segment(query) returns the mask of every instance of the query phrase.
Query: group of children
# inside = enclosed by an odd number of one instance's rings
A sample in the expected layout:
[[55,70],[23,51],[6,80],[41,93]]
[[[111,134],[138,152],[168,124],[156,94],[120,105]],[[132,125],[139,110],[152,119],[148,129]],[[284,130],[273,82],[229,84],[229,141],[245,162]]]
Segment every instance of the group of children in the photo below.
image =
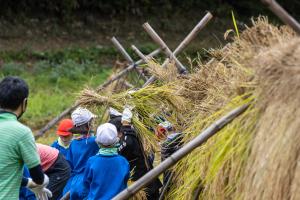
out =
[[[95,134],[92,130],[92,123],[95,115],[85,108],[78,107],[71,115],[71,119],[65,119],[60,122],[57,131],[58,139],[50,146],[39,144],[37,146],[41,161],[41,165],[44,172],[49,178],[49,183],[47,187],[51,192],[53,196],[48,199],[55,200],[59,199],[64,195],[70,191],[70,200],[80,200],[84,199],[93,200],[108,200],[112,198],[127,187],[127,181],[136,181],[153,168],[153,161],[146,155],[139,137],[131,124],[132,113],[129,108],[125,108],[122,114],[110,107],[110,121],[99,126]],[[157,138],[161,141],[162,151],[162,160],[176,151],[180,146],[179,134],[174,132],[174,128],[168,121],[159,124],[155,132]],[[160,189],[163,185],[158,178],[146,186],[144,190],[148,200],[158,200]],[[22,186],[20,194],[20,200],[32,200],[36,199],[34,193]],[[28,171],[25,166],[23,176],[28,177]],[[164,174],[164,184],[170,174]]]

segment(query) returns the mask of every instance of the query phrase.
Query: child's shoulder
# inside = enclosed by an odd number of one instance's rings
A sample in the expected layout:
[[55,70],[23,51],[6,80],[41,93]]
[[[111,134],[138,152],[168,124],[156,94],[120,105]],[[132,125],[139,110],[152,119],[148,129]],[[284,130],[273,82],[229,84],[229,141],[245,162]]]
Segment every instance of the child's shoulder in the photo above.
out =
[[123,162],[128,163],[129,164],[128,160],[123,156],[121,155],[117,155],[117,158]]
[[60,144],[58,144],[58,140],[54,141],[51,145],[51,147],[56,147]]
[[96,155],[89,157],[87,161],[87,163],[93,164],[94,163],[98,160],[99,160],[98,156]]

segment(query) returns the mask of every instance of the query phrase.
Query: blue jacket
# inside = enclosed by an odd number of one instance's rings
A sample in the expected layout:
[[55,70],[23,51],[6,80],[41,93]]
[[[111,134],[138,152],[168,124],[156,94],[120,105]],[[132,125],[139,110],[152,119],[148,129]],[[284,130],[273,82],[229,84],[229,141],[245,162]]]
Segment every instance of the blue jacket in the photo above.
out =
[[116,195],[127,187],[127,182],[129,178],[130,174],[130,167],[128,161],[124,157],[119,155],[115,155],[105,156],[100,154],[92,157],[88,160],[83,179],[84,195],[81,199],[96,200],[110,200]]
[[89,158],[97,154],[99,150],[99,148],[95,141],[95,137],[91,136],[92,137],[77,139],[73,139],[70,145],[68,154],[67,155],[67,160],[70,164],[72,170],[71,177],[67,183],[63,191],[63,195],[64,194],[69,191],[71,192],[71,200],[81,200],[80,196],[82,196],[82,183],[83,175],[86,165],[87,162]]
[[98,153],[99,149],[99,148],[95,141],[95,137],[91,135],[91,137],[72,140],[71,145],[70,143],[69,151],[67,155],[67,159],[71,165],[72,171],[72,175],[77,174],[84,172],[87,160],[92,156],[96,155]]
[[62,146],[59,145],[58,141],[56,141],[50,146],[56,148],[58,150],[59,150],[60,153],[66,157],[64,158],[66,158],[69,151],[69,148],[67,148],[67,149]]
[[[25,187],[21,187],[20,189],[19,200],[36,200],[35,194],[29,190],[29,189]],[[28,169],[25,165],[24,167],[23,176],[27,178],[31,177],[30,176],[30,174]]]

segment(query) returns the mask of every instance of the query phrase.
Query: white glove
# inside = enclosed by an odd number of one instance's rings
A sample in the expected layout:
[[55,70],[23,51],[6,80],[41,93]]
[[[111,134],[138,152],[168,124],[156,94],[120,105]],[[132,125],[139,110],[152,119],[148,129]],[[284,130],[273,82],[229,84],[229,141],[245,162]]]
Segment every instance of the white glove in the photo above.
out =
[[46,188],[47,184],[48,186],[49,180],[48,176],[44,174],[44,182],[40,185],[36,184],[31,178],[28,178],[28,182],[26,186],[26,187],[34,193],[37,199],[42,200],[48,200],[48,196],[50,199],[52,196],[52,192],[48,189]]
[[123,112],[122,115],[122,121],[126,121],[130,123],[131,123],[131,120],[133,115],[130,109],[131,108],[126,107]]
[[115,109],[111,107],[109,109],[109,114],[115,116],[122,116],[122,114],[118,111]]
[[44,187],[42,189],[36,193],[35,194],[37,199],[40,200],[49,200],[47,199],[52,197],[52,192],[48,189]]

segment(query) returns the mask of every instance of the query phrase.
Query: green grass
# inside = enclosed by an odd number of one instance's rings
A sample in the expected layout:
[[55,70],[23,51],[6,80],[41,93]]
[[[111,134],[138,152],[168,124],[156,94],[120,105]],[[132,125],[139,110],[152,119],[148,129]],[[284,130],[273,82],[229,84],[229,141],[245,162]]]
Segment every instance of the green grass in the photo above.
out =
[[[24,49],[20,51],[4,51],[0,52],[0,79],[9,75],[18,76],[26,80],[30,88],[30,92],[28,104],[28,109],[22,118],[21,121],[30,127],[34,131],[36,131],[44,126],[48,122],[74,103],[75,102],[77,93],[87,86],[94,88],[101,84],[111,73],[111,68],[106,66],[112,66],[116,59],[124,60],[122,56],[112,47],[93,46],[92,47],[78,48],[74,47],[56,50],[51,50],[44,52],[38,52],[28,49]],[[56,126],[47,135],[38,141],[49,145],[56,137],[54,133]],[[152,52],[157,46],[145,43],[138,48],[146,54]],[[126,49],[135,61],[139,59],[131,49]],[[160,55],[157,59],[163,61],[165,56]],[[129,74],[128,79],[134,79],[133,75]]]
[[[97,51],[96,48],[79,49],[66,49],[55,52],[30,52],[25,51],[19,52],[0,52],[0,59],[5,62],[0,67],[0,78],[2,78],[9,75],[18,76],[26,80],[30,88],[29,102],[27,111],[22,118],[22,121],[35,131],[40,128],[66,108],[70,106],[75,102],[76,94],[87,86],[96,87],[106,80],[111,72],[111,68],[100,66],[99,59],[103,56],[102,53],[109,54],[108,51],[104,52]],[[114,54],[110,54],[111,58]]]

